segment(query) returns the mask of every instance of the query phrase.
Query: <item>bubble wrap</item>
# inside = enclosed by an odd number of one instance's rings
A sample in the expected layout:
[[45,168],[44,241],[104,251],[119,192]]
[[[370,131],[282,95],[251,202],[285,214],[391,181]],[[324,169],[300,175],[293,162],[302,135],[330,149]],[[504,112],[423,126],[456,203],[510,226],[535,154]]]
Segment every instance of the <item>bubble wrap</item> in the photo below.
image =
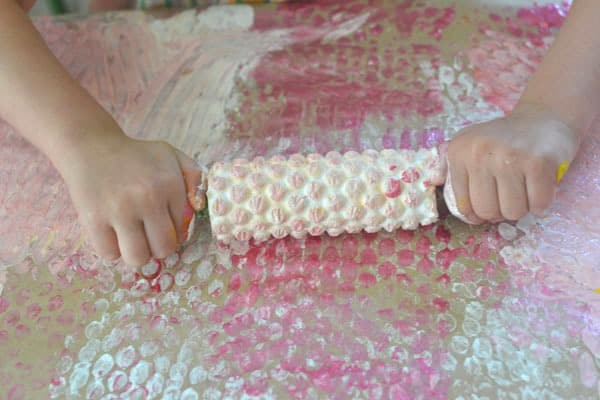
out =
[[351,151],[344,154],[329,152],[324,156],[317,154],[304,155],[296,154],[288,158],[276,156],[267,160],[261,157],[249,161],[242,159],[214,164],[208,173],[208,189],[207,194],[213,234],[217,239],[226,243],[235,240],[249,240],[264,241],[270,237],[281,238],[291,235],[295,238],[302,238],[308,235],[316,236],[326,233],[334,237],[344,232],[353,233],[364,231],[372,233],[384,230],[390,232],[399,228],[412,229],[435,222],[438,217],[433,181],[437,180],[440,173],[437,149],[422,149],[417,151],[407,150],[367,150],[361,153]]
[[[374,399],[446,400],[451,399],[600,399],[600,178],[600,129],[594,129],[563,181],[547,217],[525,219],[514,224],[470,226],[450,217],[418,230],[276,240],[228,245],[212,240],[209,218],[199,215],[195,234],[179,253],[137,269],[100,260],[82,243],[80,227],[65,184],[46,158],[0,122],[0,399]],[[450,138],[459,127],[492,119],[511,110],[567,12],[566,3],[528,0],[431,1],[347,0],[227,8],[220,19],[200,8],[161,18],[134,12],[33,19],[38,29],[55,54],[134,138],[166,141],[206,165],[225,160],[341,150],[431,148]],[[213,20],[222,25],[216,30],[206,28]]]

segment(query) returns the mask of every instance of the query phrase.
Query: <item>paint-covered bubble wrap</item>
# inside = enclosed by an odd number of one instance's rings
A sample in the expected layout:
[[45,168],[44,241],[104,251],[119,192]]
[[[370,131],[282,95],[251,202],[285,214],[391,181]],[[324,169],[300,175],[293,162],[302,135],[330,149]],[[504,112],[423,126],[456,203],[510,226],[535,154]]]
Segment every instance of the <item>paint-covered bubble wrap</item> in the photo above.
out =
[[[319,0],[255,6],[206,7],[157,16],[135,12],[33,19],[36,27],[61,63],[114,116],[127,134],[136,139],[166,141],[194,158],[199,165],[214,166],[209,216],[197,214],[195,232],[177,253],[139,268],[99,259],[85,240],[65,185],[46,157],[0,122],[0,399],[398,399],[431,400],[466,399],[599,399],[600,384],[600,129],[592,130],[561,183],[553,207],[542,217],[497,225],[470,226],[441,212],[435,223],[389,232],[366,218],[369,205],[390,204],[404,213],[390,223],[408,228],[431,221],[434,215],[428,163],[436,157],[436,147],[450,140],[462,127],[498,117],[511,110],[566,17],[569,5],[561,1],[535,0]],[[289,232],[272,230],[300,215],[307,231],[299,229],[280,239],[223,242],[212,237],[211,221],[232,223],[232,233],[256,236],[255,214],[278,237]],[[309,223],[346,218],[337,225],[312,225],[336,234],[364,209],[360,233],[311,236]],[[310,159],[323,167],[311,190]],[[329,212],[339,198],[347,201],[340,211]],[[304,198],[309,207],[293,215],[290,207],[301,206]],[[360,159],[360,167],[346,161]]]
[[272,237],[280,239],[289,235],[297,239],[325,234],[337,236],[343,233],[376,232],[383,230],[390,232],[400,228],[412,230],[421,225],[429,225],[438,219],[434,182],[440,182],[442,173],[437,149],[422,149],[418,151],[408,150],[391,150],[338,153],[330,152],[323,156],[318,154],[302,155],[298,154],[288,157],[256,158],[251,161],[243,160],[216,163],[209,171],[207,196],[213,235],[219,240],[227,243],[235,240],[245,241],[251,239],[260,242]]

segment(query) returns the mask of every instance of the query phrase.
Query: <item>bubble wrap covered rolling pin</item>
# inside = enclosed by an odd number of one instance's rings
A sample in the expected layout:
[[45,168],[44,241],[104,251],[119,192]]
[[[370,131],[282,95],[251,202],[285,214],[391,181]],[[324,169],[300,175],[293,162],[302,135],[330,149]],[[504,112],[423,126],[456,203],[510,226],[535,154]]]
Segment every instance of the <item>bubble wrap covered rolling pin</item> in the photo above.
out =
[[398,229],[415,229],[420,225],[429,225],[438,219],[435,182],[439,182],[442,170],[438,149],[422,149],[417,151],[409,150],[367,150],[361,153],[356,152],[300,155],[293,155],[288,158],[277,156],[267,159],[260,157],[250,161],[242,159],[215,163],[208,172],[202,189],[206,190],[207,205],[213,235],[217,240],[228,243],[234,240],[245,241],[252,239],[258,242],[271,238],[282,238],[290,235],[295,238],[327,234],[334,236],[344,233],[390,231]]

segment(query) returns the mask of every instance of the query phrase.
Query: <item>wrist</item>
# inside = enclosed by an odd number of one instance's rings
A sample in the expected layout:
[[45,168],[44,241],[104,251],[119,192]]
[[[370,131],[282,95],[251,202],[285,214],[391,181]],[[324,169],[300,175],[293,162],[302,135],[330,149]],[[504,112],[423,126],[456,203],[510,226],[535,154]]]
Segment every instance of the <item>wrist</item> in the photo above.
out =
[[542,114],[551,119],[559,121],[569,127],[576,136],[579,142],[589,129],[596,115],[600,102],[595,96],[587,96],[583,94],[569,94],[569,90],[558,90],[553,94],[547,94],[545,91],[528,88],[519,100],[514,112],[518,113],[523,112],[534,112]]
[[123,140],[127,138],[117,123],[109,116],[107,117],[99,118],[82,121],[74,121],[57,131],[55,135],[49,135],[52,139],[43,150],[57,169],[61,172],[67,168],[72,168],[73,163],[78,163],[84,161],[88,158],[104,154],[112,148],[116,148]]
[[554,109],[543,103],[528,102],[521,100],[510,115],[510,119],[515,122],[516,132],[526,135],[529,133],[533,135],[535,144],[534,147],[539,154],[554,159],[557,163],[570,162],[574,159],[582,139],[581,130],[573,121],[560,114]]

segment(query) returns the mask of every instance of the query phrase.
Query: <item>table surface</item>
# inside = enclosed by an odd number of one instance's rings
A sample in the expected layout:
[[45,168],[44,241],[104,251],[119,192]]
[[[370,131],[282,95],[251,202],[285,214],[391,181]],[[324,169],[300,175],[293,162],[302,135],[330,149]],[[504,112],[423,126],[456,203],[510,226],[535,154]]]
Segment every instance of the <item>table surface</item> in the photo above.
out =
[[[560,189],[554,207],[542,218],[497,226],[469,227],[450,217],[418,231],[272,241],[263,244],[227,246],[212,242],[206,221],[200,221],[194,240],[177,255],[139,270],[100,261],[85,245],[66,188],[48,161],[3,123],[0,137],[0,399],[48,398],[216,398],[585,399],[600,398],[600,129],[591,133]],[[451,138],[463,126],[497,117],[510,110],[565,17],[568,5],[522,1],[368,1],[348,0],[279,5],[217,7],[179,12],[167,18],[134,12],[81,17],[35,19],[36,26],[65,67],[117,118],[127,133],[138,138],[166,140],[204,163],[236,157],[349,150],[431,147]]]

